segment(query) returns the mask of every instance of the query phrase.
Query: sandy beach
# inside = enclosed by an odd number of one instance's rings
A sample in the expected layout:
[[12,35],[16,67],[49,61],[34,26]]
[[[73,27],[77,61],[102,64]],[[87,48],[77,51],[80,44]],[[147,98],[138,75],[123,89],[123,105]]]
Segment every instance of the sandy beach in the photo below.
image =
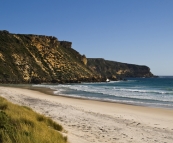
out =
[[115,103],[97,101],[89,100],[78,99],[52,95],[33,90],[19,88],[7,87],[0,87],[0,95],[10,101],[16,104],[28,106],[34,110],[40,113],[50,117],[54,120],[61,124],[68,133],[63,133],[68,136],[69,143],[106,143],[104,142],[111,143],[173,143],[173,110],[168,109],[147,107]]

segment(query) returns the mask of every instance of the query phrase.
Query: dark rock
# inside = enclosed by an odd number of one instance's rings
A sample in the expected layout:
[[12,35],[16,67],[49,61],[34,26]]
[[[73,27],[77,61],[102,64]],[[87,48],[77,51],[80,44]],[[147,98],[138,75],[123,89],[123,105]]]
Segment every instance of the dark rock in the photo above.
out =
[[72,42],[64,41],[60,41],[60,45],[66,48],[71,48]]

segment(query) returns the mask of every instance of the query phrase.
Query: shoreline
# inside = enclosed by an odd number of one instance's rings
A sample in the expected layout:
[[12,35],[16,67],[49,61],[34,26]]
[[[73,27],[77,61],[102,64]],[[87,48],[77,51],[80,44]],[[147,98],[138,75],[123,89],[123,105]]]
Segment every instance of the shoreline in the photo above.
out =
[[[95,99],[82,97],[72,96],[57,94],[56,94],[53,92],[57,90],[54,90],[47,87],[33,87],[32,85],[31,89],[28,90],[33,90],[41,92],[47,94],[54,96],[65,97],[65,98],[76,99],[83,100],[96,101],[100,102],[113,103],[117,104],[128,105],[142,107],[156,108],[160,109],[173,110],[173,108],[169,107],[161,106],[157,106],[144,104],[136,103],[120,102],[111,100]],[[27,87],[26,89],[28,89]]]
[[[14,103],[23,105],[31,107],[34,110],[40,113],[50,117],[62,125],[68,131],[67,135],[71,143],[109,142],[111,143],[118,142],[137,142],[164,142],[171,143],[173,139],[172,135],[173,133],[173,110],[162,108],[156,108],[143,106],[124,104],[112,102],[106,102],[91,100],[74,98],[55,95],[49,95],[52,91],[45,89],[41,92],[37,90],[23,89],[22,87],[18,88],[0,86],[0,96],[4,97],[8,100]],[[45,94],[45,90],[47,93]]]
[[[48,87],[37,87],[32,85],[34,84],[20,84],[22,85],[18,84],[17,85],[13,84],[9,85],[8,84],[6,85],[0,84],[0,88],[2,86],[7,87],[20,88],[20,89],[22,88],[35,91],[39,91],[39,92],[47,94],[53,96],[63,97],[73,99],[87,100],[94,101],[103,102],[112,103],[125,105],[129,105],[141,107],[146,107],[160,109],[173,110],[173,108],[169,107],[161,106],[158,105],[158,106],[151,105],[147,104],[149,105],[142,103],[144,104],[140,103],[142,104],[138,103],[122,102],[107,100],[95,99],[82,97],[72,96],[57,94],[54,93],[54,91],[58,91],[53,89],[52,89]],[[11,86],[12,85],[14,86]]]

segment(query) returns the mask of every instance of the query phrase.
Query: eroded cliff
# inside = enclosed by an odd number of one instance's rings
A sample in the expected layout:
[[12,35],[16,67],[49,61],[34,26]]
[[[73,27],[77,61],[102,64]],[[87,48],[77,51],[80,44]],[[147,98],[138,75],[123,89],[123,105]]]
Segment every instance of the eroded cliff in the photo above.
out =
[[85,55],[82,55],[78,52],[72,48],[72,42],[64,41],[60,41],[55,37],[42,35],[22,34],[14,34],[4,30],[0,32],[0,83],[42,83],[44,82],[49,83],[86,82],[99,81],[103,81],[107,78],[114,80],[120,79],[126,77],[152,77],[153,75],[150,70],[147,66],[143,66],[128,64],[121,63],[112,61],[108,61],[103,59],[87,59]]
[[85,64],[84,57],[78,53],[78,52],[71,48],[72,43],[65,41],[59,41],[56,37],[40,35],[13,34],[11,34],[7,31],[0,31],[0,83],[28,83],[32,82],[36,83],[45,82],[56,82],[60,83],[67,82],[93,81],[98,81],[100,80],[97,75],[92,72]]

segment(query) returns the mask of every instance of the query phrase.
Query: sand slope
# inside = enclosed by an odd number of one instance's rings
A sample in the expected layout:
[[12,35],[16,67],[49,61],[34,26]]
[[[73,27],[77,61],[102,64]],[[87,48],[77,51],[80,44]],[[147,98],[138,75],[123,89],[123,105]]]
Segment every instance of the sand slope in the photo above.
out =
[[15,88],[7,87],[0,87],[0,96],[4,97],[10,101],[14,103],[31,107],[34,110],[45,115],[50,117],[61,124],[68,131],[67,135],[70,142],[73,143],[101,143],[105,142],[110,143],[155,143],[173,143],[173,110],[155,108],[147,107],[136,106],[114,103],[103,102],[87,100],[69,98],[58,96],[53,96],[31,90]]

